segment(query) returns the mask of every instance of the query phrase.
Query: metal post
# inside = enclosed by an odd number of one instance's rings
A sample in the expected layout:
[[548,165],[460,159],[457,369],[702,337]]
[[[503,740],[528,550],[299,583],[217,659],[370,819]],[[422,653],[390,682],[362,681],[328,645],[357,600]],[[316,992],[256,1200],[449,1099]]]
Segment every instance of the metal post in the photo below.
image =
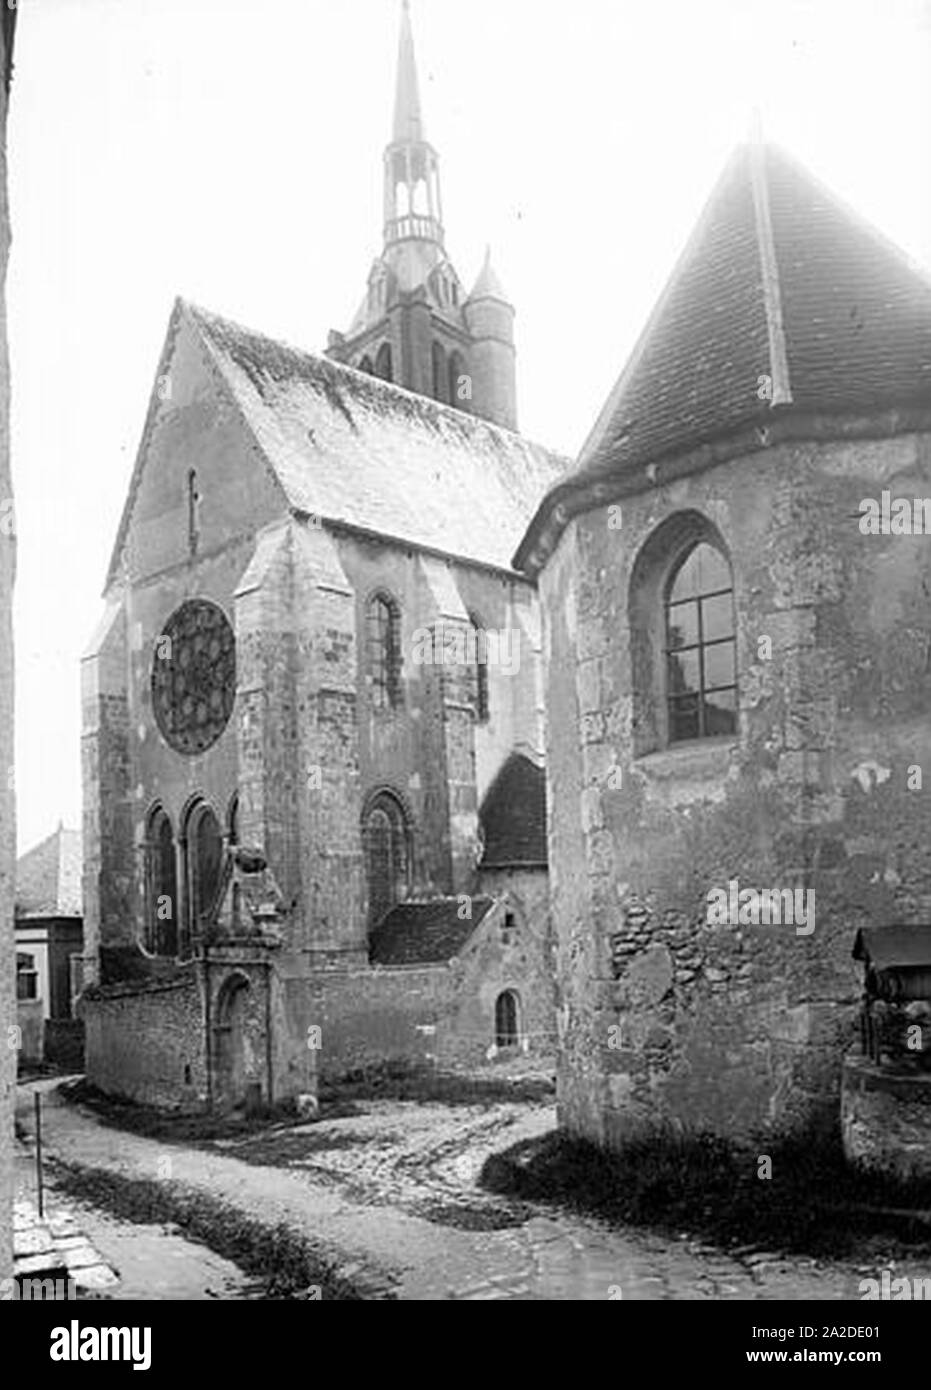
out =
[[37,1089],[34,1093],[35,1126],[36,1136],[36,1168],[37,1178],[38,1212],[41,1219],[44,1215],[44,1200],[42,1158],[41,1104],[41,1096]]

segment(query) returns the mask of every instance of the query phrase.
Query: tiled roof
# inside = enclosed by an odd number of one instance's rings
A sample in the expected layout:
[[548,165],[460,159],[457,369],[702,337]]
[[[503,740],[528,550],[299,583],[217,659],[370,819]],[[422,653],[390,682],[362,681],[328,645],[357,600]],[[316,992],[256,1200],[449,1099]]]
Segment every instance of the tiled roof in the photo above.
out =
[[877,928],[861,928],[857,933],[852,954],[854,959],[864,961],[868,968],[880,972],[888,969],[929,968],[931,964],[931,925],[891,925]]
[[491,898],[472,898],[470,918],[461,917],[461,899],[447,898],[425,903],[401,903],[391,910],[373,931],[370,946],[370,961],[372,965],[392,966],[445,964],[459,954],[492,905]]
[[484,838],[484,850],[481,868],[503,867],[519,865],[547,865],[545,772],[524,755],[514,753],[507,760],[487,793],[480,811],[480,821]]
[[[512,554],[536,506],[548,488],[568,468],[568,460],[491,423],[346,366],[275,341],[179,300],[173,314],[159,372],[166,371],[172,344],[183,320],[193,326],[282,488],[283,507],[491,567],[510,570]],[[110,580],[116,576],[147,446],[144,438],[111,563]]]
[[36,917],[67,916],[81,917],[83,913],[82,902],[82,844],[80,831],[65,829],[61,824],[55,832],[18,859],[16,870],[15,910],[17,919]]
[[563,468],[554,455],[490,423],[327,359],[297,350],[190,307],[192,315],[294,509],[505,569],[536,503]]
[[[575,471],[545,498],[514,562],[521,568],[549,523],[557,532],[584,492],[591,507],[616,484],[635,481],[645,489],[656,479],[646,471],[737,433],[750,439],[741,452],[765,448],[778,437],[779,422],[855,416],[931,404],[931,280],[890,243],[784,152],[752,143],[735,151],[713,192],[687,246],[582,451]],[[762,377],[771,380],[772,400],[768,399]]]

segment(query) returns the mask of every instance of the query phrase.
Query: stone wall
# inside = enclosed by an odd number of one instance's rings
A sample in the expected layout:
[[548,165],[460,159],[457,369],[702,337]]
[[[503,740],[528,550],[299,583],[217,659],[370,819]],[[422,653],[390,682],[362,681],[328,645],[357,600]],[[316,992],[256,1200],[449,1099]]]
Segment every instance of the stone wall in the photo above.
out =
[[[550,871],[560,979],[560,1115],[569,1128],[610,1143],[665,1123],[733,1136],[837,1123],[841,1057],[855,1037],[860,981],[850,954],[859,925],[931,921],[931,792],[916,784],[931,773],[931,536],[863,536],[858,525],[860,503],[887,488],[905,498],[931,497],[931,441],[921,435],[885,441],[781,446],[625,500],[619,513],[608,505],[571,523],[541,578],[548,664],[548,783]],[[734,575],[740,707],[737,736],[665,746],[650,659],[656,638],[643,614],[662,609],[663,564],[695,526],[717,535],[729,553]],[[708,927],[708,893],[736,879],[741,887],[814,890],[815,930],[800,935],[792,925]]]
[[545,874],[538,871],[522,875],[500,870],[501,894],[459,956],[448,964],[319,973],[307,980],[310,1017],[321,1029],[319,1060],[320,1076],[331,1080],[362,1066],[379,1063],[404,1062],[453,1066],[477,1066],[494,1058],[495,1003],[502,990],[514,990],[520,1002],[521,1030],[532,1050],[547,1051],[551,1045],[553,976],[550,966],[545,908]]
[[320,1029],[320,1047],[317,1060],[321,1079],[332,1080],[362,1067],[391,1062],[430,1063],[438,1056],[443,1040],[443,1019],[448,1015],[451,1002],[452,977],[446,966],[392,969],[361,969],[317,974],[308,981],[309,1015]]
[[[9,417],[10,395],[5,286],[10,237],[6,165],[7,88],[0,82],[0,323],[0,1281],[12,1275],[13,1106],[16,1069],[15,1035],[9,1031],[16,1026],[14,921],[15,809],[13,786],[13,647],[11,609],[15,554],[9,451]],[[6,56],[0,39],[0,69],[4,68]]]
[[183,980],[137,988],[111,989],[82,1001],[78,1007],[86,1025],[85,1046],[87,1079],[107,1094],[141,1103],[173,1109],[199,1109],[206,1099],[206,1078],[202,986],[192,968]]
[[519,1000],[519,1025],[522,1042],[528,1052],[544,1055],[556,1051],[556,964],[549,909],[548,874],[545,868],[482,869],[479,874],[480,892],[494,895],[500,905],[463,955],[463,987],[457,994],[453,1032],[467,1048],[470,1059],[484,1058],[495,1031],[495,1002],[504,990],[514,990]]
[[[243,1007],[234,1021],[244,1053],[239,1092],[231,1099],[241,1103],[250,1084],[262,1102],[279,1104],[301,1094],[313,1093],[316,1086],[316,1058],[307,1033],[312,1020],[308,992],[302,980],[294,978],[289,959],[270,961],[267,952],[245,944],[241,947],[214,947],[207,960],[180,966],[175,978],[91,989],[82,997],[79,1008],[86,1030],[86,1072],[89,1082],[106,1093],[143,1104],[172,1109],[200,1110],[211,1102],[220,1107],[230,1101],[221,1049],[222,1025],[233,1021],[223,1010],[232,985],[243,986]],[[210,1036],[210,1074],[208,1078],[206,1047]],[[205,979],[209,984],[209,1004],[207,1008]]]

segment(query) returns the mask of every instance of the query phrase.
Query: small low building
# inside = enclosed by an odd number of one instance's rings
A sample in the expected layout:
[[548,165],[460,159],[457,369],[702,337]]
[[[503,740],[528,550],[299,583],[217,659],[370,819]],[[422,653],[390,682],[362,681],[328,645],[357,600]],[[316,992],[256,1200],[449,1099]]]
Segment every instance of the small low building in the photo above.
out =
[[37,1065],[47,1062],[74,1070],[83,1070],[83,1026],[75,1015],[74,1004],[81,987],[83,952],[82,849],[80,832],[59,825],[57,830],[17,860],[15,920],[17,1005],[17,1020],[21,1033],[20,1064]]
[[899,925],[861,929],[856,937],[852,957],[864,965],[864,989],[861,1013],[861,1048],[852,1048],[844,1060],[841,1101],[841,1125],[845,1155],[854,1166],[904,1180],[931,1177],[931,924]]

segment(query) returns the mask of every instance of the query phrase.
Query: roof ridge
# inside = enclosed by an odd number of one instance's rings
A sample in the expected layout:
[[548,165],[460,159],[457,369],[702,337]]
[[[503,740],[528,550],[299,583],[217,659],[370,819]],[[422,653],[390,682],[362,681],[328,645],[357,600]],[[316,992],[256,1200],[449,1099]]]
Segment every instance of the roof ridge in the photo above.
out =
[[232,329],[251,338],[260,340],[309,360],[336,376],[347,374],[356,380],[362,380],[376,389],[399,395],[417,403],[428,412],[481,426],[493,433],[542,451],[557,460],[571,462],[570,456],[542,442],[517,431],[512,431],[480,415],[458,409],[454,406],[408,388],[399,383],[374,376],[348,364],[337,361],[323,352],[299,346],[288,339],[273,337],[266,333],[189,301],[181,300],[182,304],[209,329],[211,321]]
[[780,280],[769,201],[767,147],[761,141],[751,140],[746,148],[754,213],[769,349],[771,384],[770,405],[791,404],[793,400],[784,325]]

